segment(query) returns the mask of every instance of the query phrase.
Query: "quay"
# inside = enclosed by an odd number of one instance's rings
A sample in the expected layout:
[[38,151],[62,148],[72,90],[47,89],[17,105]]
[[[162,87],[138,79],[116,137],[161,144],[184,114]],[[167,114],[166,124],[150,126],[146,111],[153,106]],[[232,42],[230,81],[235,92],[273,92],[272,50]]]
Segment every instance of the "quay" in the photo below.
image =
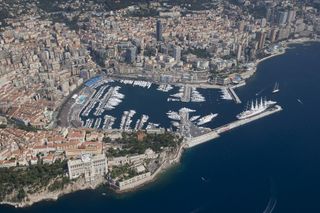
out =
[[240,99],[235,92],[233,88],[234,87],[228,87],[227,90],[230,95],[234,101],[238,104],[242,103]]
[[278,105],[275,105],[274,107],[270,109],[255,116],[248,118],[234,121],[214,129],[208,133],[195,137],[190,138],[185,141],[187,149],[195,146],[212,140],[217,138],[223,133],[231,130],[235,128],[249,123],[262,118],[281,111],[282,107]]

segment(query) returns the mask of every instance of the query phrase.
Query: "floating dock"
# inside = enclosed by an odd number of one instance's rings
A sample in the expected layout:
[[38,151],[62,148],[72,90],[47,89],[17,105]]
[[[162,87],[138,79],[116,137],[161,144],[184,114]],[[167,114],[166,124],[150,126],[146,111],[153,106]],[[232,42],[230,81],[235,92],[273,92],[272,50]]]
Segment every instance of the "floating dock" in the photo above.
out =
[[186,145],[188,148],[207,142],[217,138],[223,133],[231,130],[235,128],[249,123],[272,114],[278,112],[282,110],[282,106],[276,105],[274,107],[270,109],[255,116],[249,118],[238,120],[235,121],[214,129],[210,132],[196,137],[191,138],[186,140]]

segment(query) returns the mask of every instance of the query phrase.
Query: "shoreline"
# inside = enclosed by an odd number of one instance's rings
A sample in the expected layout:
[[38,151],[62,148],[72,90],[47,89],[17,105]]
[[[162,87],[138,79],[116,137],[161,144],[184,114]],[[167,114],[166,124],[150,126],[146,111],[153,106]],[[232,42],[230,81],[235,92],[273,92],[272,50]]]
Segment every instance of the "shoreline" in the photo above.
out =
[[22,201],[18,202],[4,201],[0,202],[0,205],[6,205],[17,208],[24,208],[29,207],[37,203],[39,203],[43,201],[57,201],[57,200],[65,195],[85,190],[89,190],[91,189],[93,190],[104,184],[107,181],[103,178],[99,178],[99,180],[94,183],[95,184],[84,182],[86,181],[83,178],[79,179],[75,182],[66,186],[66,187],[61,190],[54,191],[49,193],[46,189],[38,193],[30,194]]
[[245,72],[246,76],[242,78],[245,80],[251,78],[257,71],[259,64],[269,59],[285,54],[290,47],[288,46],[291,45],[295,45],[302,44],[310,42],[320,42],[320,39],[304,38],[300,38],[296,39],[292,39],[280,42],[281,43],[283,43],[283,51],[275,53],[257,60],[252,63],[254,63],[254,67],[251,71],[247,71]]
[[46,190],[33,194],[28,194],[27,198],[24,199],[24,201],[16,202],[4,201],[0,202],[0,205],[5,205],[16,208],[25,208],[44,201],[52,201],[54,202],[65,195],[86,190],[94,190],[101,186],[106,187],[116,194],[124,194],[129,192],[133,192],[142,188],[145,186],[150,184],[156,181],[160,175],[164,174],[167,170],[173,167],[181,162],[180,160],[185,149],[188,148],[186,143],[182,143],[176,151],[173,158],[169,158],[164,160],[164,161],[160,166],[150,177],[150,179],[146,180],[135,187],[123,190],[118,190],[111,187],[110,186],[107,181],[104,177],[99,178],[98,180],[93,183],[89,182],[85,182],[83,178],[80,179],[76,182],[66,186],[64,189],[56,191],[50,192]]
[[[0,202],[0,205],[6,205],[11,206],[17,208],[23,208],[31,206],[42,201],[55,201],[67,194],[69,194],[80,191],[91,189],[95,189],[100,186],[106,184],[107,181],[103,178],[94,184],[88,183],[83,183],[81,179],[78,181],[69,185],[61,190],[52,192],[44,191],[28,196],[29,201],[13,202],[5,202],[7,201]],[[114,190],[115,193],[123,194],[124,193],[135,191],[157,180],[158,177],[165,172],[170,168],[177,164],[181,162],[181,158],[183,153],[186,149],[193,148],[191,147],[187,147],[187,144],[183,142],[178,149],[175,154],[174,158],[170,158],[165,160],[161,165],[152,175],[151,179],[130,189],[125,190],[121,191]],[[295,44],[301,44],[309,42],[320,42],[320,39],[314,39],[304,38],[302,39],[296,39],[284,41],[283,51],[260,59],[255,62],[255,66],[251,74],[248,78],[257,72],[258,65],[262,62],[274,57],[285,54],[290,45]],[[206,87],[205,83],[203,86]]]
[[133,192],[138,190],[156,181],[159,177],[160,176],[165,173],[168,169],[173,168],[173,167],[181,162],[181,158],[183,153],[188,147],[187,148],[187,143],[182,143],[184,144],[181,144],[178,151],[176,151],[175,156],[173,159],[166,159],[161,165],[150,177],[150,179],[146,180],[140,184],[132,188],[121,190],[115,190],[111,188],[116,194],[124,194],[129,192]]

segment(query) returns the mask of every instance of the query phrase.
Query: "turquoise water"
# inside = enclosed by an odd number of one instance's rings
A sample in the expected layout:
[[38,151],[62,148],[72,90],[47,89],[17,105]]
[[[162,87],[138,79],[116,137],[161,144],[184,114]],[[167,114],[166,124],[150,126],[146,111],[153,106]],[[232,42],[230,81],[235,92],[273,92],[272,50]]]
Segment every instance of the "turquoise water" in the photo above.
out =
[[[196,109],[199,114],[204,115],[210,112],[216,112],[220,115],[209,127],[217,126],[232,120],[236,114],[242,110],[246,101],[255,98],[257,93],[277,101],[284,109],[283,111],[234,130],[225,134],[220,138],[189,150],[183,155],[182,162],[161,176],[157,182],[148,185],[135,192],[122,195],[115,195],[104,187],[94,190],[89,190],[75,193],[64,196],[55,202],[45,201],[24,209],[16,209],[6,206],[0,206],[0,213],[20,212],[49,212],[197,212],[244,212],[249,213],[264,212],[270,199],[276,200],[276,205],[273,211],[277,213],[290,212],[320,212],[319,202],[320,178],[320,143],[319,136],[320,126],[318,122],[320,118],[320,43],[293,46],[283,55],[268,60],[261,63],[258,68],[258,72],[247,82],[247,86],[237,89],[237,93],[244,103],[240,106],[230,102],[218,100],[219,90],[198,90],[206,96],[208,102],[200,104],[186,104],[169,102],[165,101],[168,94],[162,93],[155,90],[147,90],[140,88],[123,87],[121,91],[127,95],[125,100],[112,114],[121,115],[123,110],[134,109],[139,113],[145,113],[150,115],[152,122],[161,123],[165,126],[169,123],[164,113],[185,106]],[[271,91],[275,82],[279,82],[281,92],[272,96]],[[106,191],[106,196],[101,195]]]

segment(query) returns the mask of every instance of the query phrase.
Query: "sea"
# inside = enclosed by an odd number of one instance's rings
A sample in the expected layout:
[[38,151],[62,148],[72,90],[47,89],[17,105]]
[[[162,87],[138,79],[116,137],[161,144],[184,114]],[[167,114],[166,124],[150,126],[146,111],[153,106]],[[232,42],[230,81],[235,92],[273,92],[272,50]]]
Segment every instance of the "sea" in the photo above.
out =
[[[231,101],[221,100],[219,90],[207,89],[197,89],[208,100],[203,103],[192,103],[170,102],[165,101],[169,94],[176,92],[178,87],[166,94],[157,90],[155,85],[148,90],[143,88],[123,85],[120,92],[126,95],[124,101],[114,110],[109,113],[120,119],[123,111],[133,109],[138,111],[133,120],[139,119],[142,114],[149,114],[151,123],[159,123],[166,128],[170,127],[170,121],[166,115],[167,111],[187,107],[197,111],[190,115],[206,115],[212,112],[220,115],[206,127],[215,127],[236,119],[235,116],[244,109],[247,102],[262,97],[276,101],[283,107],[282,111],[233,130],[224,134],[219,138],[188,150],[184,153],[181,162],[159,176],[157,180],[133,192],[122,194],[115,194],[104,186],[94,190],[88,190],[77,192],[63,196],[56,201],[43,201],[30,207],[19,209],[4,205],[0,206],[0,213],[38,213],[75,212],[79,213],[98,212],[150,212],[155,213],[160,212],[195,213],[202,212],[233,213],[237,212],[246,213],[282,213],[286,212],[307,213],[320,212],[320,134],[320,61],[320,43],[305,43],[290,46],[285,54],[266,60],[259,64],[256,74],[247,81],[247,85],[235,90],[243,104],[236,104]],[[280,86],[280,92],[272,95],[272,89],[277,81]]]

